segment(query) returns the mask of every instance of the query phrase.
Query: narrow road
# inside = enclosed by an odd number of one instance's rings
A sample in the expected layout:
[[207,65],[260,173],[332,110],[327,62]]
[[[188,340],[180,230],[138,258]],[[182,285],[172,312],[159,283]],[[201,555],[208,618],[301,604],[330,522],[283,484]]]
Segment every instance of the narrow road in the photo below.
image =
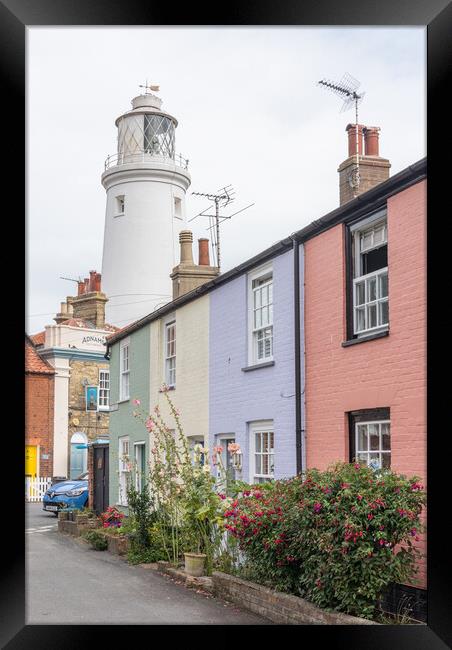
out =
[[27,504],[26,521],[26,624],[246,624],[270,624],[267,620],[210,596],[206,596],[175,582],[151,569],[129,565],[122,559],[108,552],[94,551],[75,538],[57,533],[57,519],[51,514],[43,512],[40,504]]

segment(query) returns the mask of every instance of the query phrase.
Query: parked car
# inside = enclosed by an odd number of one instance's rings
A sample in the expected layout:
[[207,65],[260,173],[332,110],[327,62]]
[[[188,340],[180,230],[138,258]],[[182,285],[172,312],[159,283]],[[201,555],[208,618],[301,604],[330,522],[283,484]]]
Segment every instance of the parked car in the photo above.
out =
[[43,510],[54,512],[55,516],[58,516],[58,511],[66,508],[77,509],[82,509],[87,505],[88,499],[88,471],[73,479],[68,479],[64,481],[55,483],[50,486],[45,493],[43,499]]

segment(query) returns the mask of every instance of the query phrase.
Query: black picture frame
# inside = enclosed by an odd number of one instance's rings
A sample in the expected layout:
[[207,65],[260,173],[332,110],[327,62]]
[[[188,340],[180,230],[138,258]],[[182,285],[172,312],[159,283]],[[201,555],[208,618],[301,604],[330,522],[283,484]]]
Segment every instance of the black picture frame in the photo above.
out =
[[[452,7],[448,0],[395,0],[333,2],[329,0],[286,0],[275,3],[230,3],[214,11],[201,5],[188,4],[175,12],[174,5],[130,0],[0,0],[0,61],[2,76],[3,143],[7,176],[3,192],[16,200],[3,223],[4,252],[14,248],[13,266],[3,263],[10,285],[4,284],[4,299],[8,307],[8,342],[4,369],[20,385],[24,380],[17,350],[23,350],[22,331],[24,308],[18,281],[25,220],[20,219],[21,203],[18,198],[25,194],[24,160],[25,134],[7,125],[25,123],[25,34],[27,26],[76,25],[173,25],[176,19],[178,25],[210,26],[215,25],[366,25],[393,26],[414,25],[427,27],[428,137],[428,320],[428,514],[428,582],[429,598],[427,626],[304,626],[298,641],[304,640],[308,629],[318,643],[329,641],[334,648],[357,648],[369,650],[384,648],[437,650],[452,646],[452,624],[450,590],[447,583],[449,550],[445,533],[449,517],[446,478],[450,474],[448,455],[444,451],[448,430],[446,391],[447,383],[435,367],[446,352],[450,335],[449,319],[434,297],[439,278],[448,278],[445,263],[449,256],[442,227],[449,219],[449,167],[442,155],[449,139],[449,104],[445,100],[451,51]],[[17,408],[8,410],[14,421],[13,435],[9,432],[9,464],[12,474],[8,483],[7,532],[4,536],[0,630],[2,646],[12,650],[17,648],[78,648],[87,640],[93,641],[98,633],[104,640],[119,643],[131,640],[131,631],[120,626],[25,626],[25,584],[23,516],[23,478],[19,459],[24,458],[20,423],[25,404],[17,390]],[[285,627],[277,627],[278,640],[286,632]],[[255,640],[260,633],[255,627],[252,631]],[[216,635],[212,634],[209,642],[214,643]],[[174,626],[169,633],[174,640]],[[269,626],[262,629],[268,635]],[[186,637],[188,628],[181,631]]]

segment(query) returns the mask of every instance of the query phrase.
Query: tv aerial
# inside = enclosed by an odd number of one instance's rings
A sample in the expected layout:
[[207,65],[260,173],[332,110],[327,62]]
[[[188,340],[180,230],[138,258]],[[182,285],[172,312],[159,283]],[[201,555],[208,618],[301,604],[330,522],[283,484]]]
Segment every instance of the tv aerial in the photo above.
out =
[[335,83],[325,79],[320,80],[318,84],[332,92],[344,100],[340,112],[344,112],[354,105],[355,107],[355,153],[356,159],[355,166],[350,179],[350,184],[353,190],[355,198],[358,193],[360,183],[359,162],[358,117],[358,106],[361,102],[364,96],[365,92],[358,93],[357,91],[361,83],[349,74],[345,73],[339,83]]
[[[207,229],[212,231],[212,254],[214,262],[214,266],[217,266],[220,270],[220,230],[219,225],[225,220],[230,219],[234,216],[254,205],[253,203],[229,215],[220,215],[220,208],[224,208],[232,203],[235,199],[235,191],[231,184],[221,188],[215,193],[210,193],[192,192],[192,195],[203,197],[207,199],[211,202],[205,209],[187,221],[189,222],[201,216],[209,217],[209,225]],[[212,202],[215,207],[215,214],[206,212],[213,207]]]

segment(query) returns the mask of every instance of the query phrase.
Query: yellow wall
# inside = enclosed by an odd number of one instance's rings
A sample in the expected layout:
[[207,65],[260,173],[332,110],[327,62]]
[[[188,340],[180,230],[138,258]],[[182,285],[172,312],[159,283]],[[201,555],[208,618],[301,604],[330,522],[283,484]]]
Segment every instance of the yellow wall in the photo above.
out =
[[[198,298],[174,311],[176,323],[176,388],[167,393],[179,411],[184,432],[186,436],[200,435],[204,436],[206,445],[208,440],[209,392],[208,379],[209,312],[209,311],[209,295]],[[165,381],[164,366],[164,342],[165,324],[172,318],[166,317],[151,323],[151,331],[150,406],[151,410],[158,404],[169,429],[175,428],[174,420],[170,417],[168,405],[165,397],[159,390]]]

